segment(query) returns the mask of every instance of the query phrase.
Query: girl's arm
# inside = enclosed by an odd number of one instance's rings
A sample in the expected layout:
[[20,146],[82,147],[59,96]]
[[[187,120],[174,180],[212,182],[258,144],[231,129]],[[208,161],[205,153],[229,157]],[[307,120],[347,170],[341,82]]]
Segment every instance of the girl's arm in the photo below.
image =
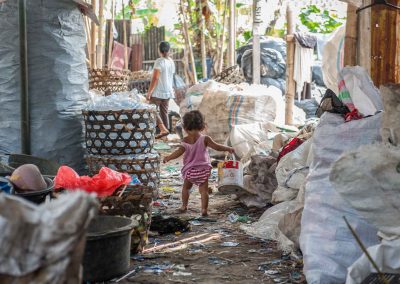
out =
[[231,147],[226,146],[221,144],[219,144],[214,141],[208,136],[206,136],[205,139],[205,144],[206,146],[211,148],[217,151],[223,151],[231,153],[234,153],[234,149]]
[[152,94],[154,90],[157,85],[159,78],[160,74],[160,70],[158,69],[154,69],[153,72],[152,79],[149,87],[148,92],[146,97],[148,101],[150,101]]
[[166,163],[170,161],[178,158],[184,154],[185,150],[186,149],[182,146],[181,145],[178,149],[168,156],[166,158],[165,156],[163,162]]

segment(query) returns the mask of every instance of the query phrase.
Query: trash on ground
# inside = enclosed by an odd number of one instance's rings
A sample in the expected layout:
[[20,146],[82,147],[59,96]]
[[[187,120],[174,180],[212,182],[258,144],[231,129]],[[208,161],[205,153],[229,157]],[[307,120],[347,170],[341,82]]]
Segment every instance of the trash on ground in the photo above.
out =
[[169,217],[160,215],[152,216],[152,220],[150,228],[151,231],[155,231],[159,233],[160,235],[167,234],[174,234],[178,232],[180,233],[183,232],[190,230],[190,224],[187,220],[183,220],[179,218],[175,217]]
[[223,242],[222,245],[224,247],[235,247],[239,245],[239,243],[235,242]]

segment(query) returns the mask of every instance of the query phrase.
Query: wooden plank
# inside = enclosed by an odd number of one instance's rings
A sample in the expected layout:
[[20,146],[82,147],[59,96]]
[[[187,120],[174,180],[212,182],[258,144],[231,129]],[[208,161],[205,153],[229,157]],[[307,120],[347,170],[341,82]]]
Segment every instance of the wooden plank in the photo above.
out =
[[[97,29],[96,22],[95,24],[92,20],[91,27],[91,39],[90,58],[91,68],[97,68],[96,59],[96,54],[97,36]],[[91,2],[94,13],[96,13],[97,9],[97,0],[92,0]]]
[[[371,16],[371,9],[363,10],[359,15],[358,31],[357,48],[357,64],[365,68],[370,75],[371,73]],[[366,6],[371,4],[371,0],[364,0],[362,4]]]
[[[400,12],[397,10],[391,9],[381,5],[377,5],[372,8],[371,17],[372,26],[371,33],[371,76],[373,81],[378,88],[383,84],[392,83],[400,83],[400,72],[399,74],[400,63],[398,58],[400,55],[400,48],[399,39],[400,35],[399,31],[400,19]],[[396,5],[400,5],[400,0],[392,0],[391,3]]]
[[295,45],[295,41],[293,40],[293,36],[295,29],[295,21],[293,11],[290,4],[288,2],[287,11],[287,40],[287,61],[286,80],[287,90],[286,95],[285,118],[285,122],[288,126],[293,124],[293,113],[296,84],[294,80],[294,67]]
[[235,12],[236,0],[229,0],[229,34],[228,55],[228,67],[235,65],[235,52],[236,54],[235,47],[236,36],[235,23]]
[[103,40],[104,42],[104,0],[99,0],[99,18],[98,37],[97,56],[97,62],[98,68],[103,68],[104,47]]

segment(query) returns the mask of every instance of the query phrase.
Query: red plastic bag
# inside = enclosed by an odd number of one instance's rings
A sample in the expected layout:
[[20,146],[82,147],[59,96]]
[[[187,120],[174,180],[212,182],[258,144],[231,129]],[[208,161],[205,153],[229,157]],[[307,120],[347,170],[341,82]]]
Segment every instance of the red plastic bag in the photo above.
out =
[[132,178],[128,174],[122,173],[117,172],[109,168],[105,167],[101,168],[98,174],[92,177],[86,176],[81,177],[71,168],[66,166],[62,166],[58,171],[57,175],[54,181],[55,189],[59,189],[62,188],[68,190],[82,190],[91,193],[95,193],[100,197],[112,195],[116,189],[123,185],[127,185],[131,182]]
[[287,154],[293,151],[299,147],[304,141],[298,138],[293,138],[287,145],[283,147],[282,151],[280,152],[277,159],[277,163],[279,163],[280,159],[286,155]]

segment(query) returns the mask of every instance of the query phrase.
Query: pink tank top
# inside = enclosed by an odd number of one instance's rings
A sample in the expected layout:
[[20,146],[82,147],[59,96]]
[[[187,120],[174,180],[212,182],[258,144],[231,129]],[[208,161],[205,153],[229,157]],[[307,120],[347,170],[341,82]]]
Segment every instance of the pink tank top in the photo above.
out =
[[205,136],[201,135],[194,144],[190,144],[183,142],[181,143],[185,150],[184,157],[183,161],[184,165],[182,169],[182,176],[186,179],[187,172],[191,169],[196,168],[194,169],[201,170],[206,169],[210,170],[212,168],[208,151],[205,145]]

